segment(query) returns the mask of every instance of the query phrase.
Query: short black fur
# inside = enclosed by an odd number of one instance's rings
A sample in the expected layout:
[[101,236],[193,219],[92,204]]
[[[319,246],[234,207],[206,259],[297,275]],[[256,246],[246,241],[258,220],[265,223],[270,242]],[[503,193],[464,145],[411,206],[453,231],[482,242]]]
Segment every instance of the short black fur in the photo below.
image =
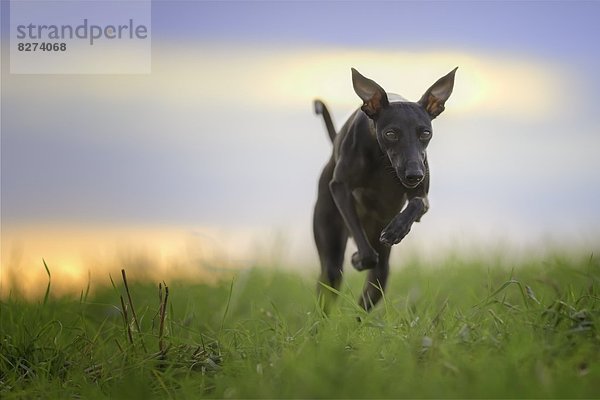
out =
[[[391,246],[400,242],[428,209],[429,173],[426,150],[432,135],[431,121],[443,111],[454,85],[456,68],[429,88],[418,102],[396,101],[376,83],[352,68],[352,79],[355,92],[363,101],[363,105],[355,111],[337,134],[325,103],[315,100],[315,111],[323,116],[328,133],[333,142],[333,152],[320,177],[313,221],[314,235],[321,263],[320,283],[338,290],[341,282],[344,255],[348,238],[353,237],[359,250],[352,255],[352,265],[358,270],[369,270],[359,304],[368,311],[381,299],[389,274],[389,258]],[[324,308],[328,308],[333,292],[318,285]]]

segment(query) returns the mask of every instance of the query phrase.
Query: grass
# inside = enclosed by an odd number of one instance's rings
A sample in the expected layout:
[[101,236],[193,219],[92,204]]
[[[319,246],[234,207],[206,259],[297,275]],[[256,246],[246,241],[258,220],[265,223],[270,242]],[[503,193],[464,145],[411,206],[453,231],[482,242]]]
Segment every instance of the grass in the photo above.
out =
[[[50,286],[42,300],[27,302],[14,293],[2,301],[0,316],[0,398],[25,398],[329,398],[524,398],[600,398],[600,262],[590,255],[583,257],[547,257],[513,265],[452,257],[436,268],[415,262],[393,271],[385,301],[371,314],[364,315],[354,306],[364,275],[350,270],[335,309],[326,318],[316,306],[315,283],[292,272],[255,268],[213,285],[173,282],[159,285],[126,281],[125,277],[112,277],[113,286],[90,293],[84,288],[79,299],[53,297]],[[44,263],[50,282],[52,266]]]

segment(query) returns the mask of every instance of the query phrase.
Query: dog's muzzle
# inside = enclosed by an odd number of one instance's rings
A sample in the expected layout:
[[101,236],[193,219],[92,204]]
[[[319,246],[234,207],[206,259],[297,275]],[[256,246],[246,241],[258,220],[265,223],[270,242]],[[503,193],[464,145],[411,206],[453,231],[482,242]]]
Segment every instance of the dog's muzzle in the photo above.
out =
[[425,175],[423,167],[417,162],[413,161],[409,161],[406,166],[404,174],[404,178],[401,180],[404,185],[409,188],[413,188],[419,185],[423,180]]

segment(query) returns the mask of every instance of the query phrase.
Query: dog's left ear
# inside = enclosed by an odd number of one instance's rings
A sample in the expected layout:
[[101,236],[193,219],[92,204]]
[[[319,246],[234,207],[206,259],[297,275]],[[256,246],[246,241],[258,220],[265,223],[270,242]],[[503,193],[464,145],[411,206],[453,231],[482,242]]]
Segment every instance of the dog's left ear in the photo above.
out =
[[444,105],[446,101],[450,96],[453,90],[455,75],[458,66],[449,73],[434,83],[425,93],[418,102],[422,106],[423,106],[430,116],[433,119],[443,112],[445,108]]
[[364,103],[361,108],[370,118],[374,118],[378,114],[380,110],[388,106],[389,102],[385,90],[374,81],[361,75],[356,69],[352,68],[352,79],[354,91],[362,99]]

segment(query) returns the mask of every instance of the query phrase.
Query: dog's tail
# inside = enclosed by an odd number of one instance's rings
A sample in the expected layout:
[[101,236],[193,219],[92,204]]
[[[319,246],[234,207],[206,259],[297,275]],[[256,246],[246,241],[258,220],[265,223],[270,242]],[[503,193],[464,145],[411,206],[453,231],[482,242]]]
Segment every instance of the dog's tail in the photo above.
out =
[[336,135],[336,131],[329,111],[326,106],[322,101],[317,99],[318,100],[314,100],[314,109],[315,113],[322,116],[329,136],[332,142],[333,142]]

